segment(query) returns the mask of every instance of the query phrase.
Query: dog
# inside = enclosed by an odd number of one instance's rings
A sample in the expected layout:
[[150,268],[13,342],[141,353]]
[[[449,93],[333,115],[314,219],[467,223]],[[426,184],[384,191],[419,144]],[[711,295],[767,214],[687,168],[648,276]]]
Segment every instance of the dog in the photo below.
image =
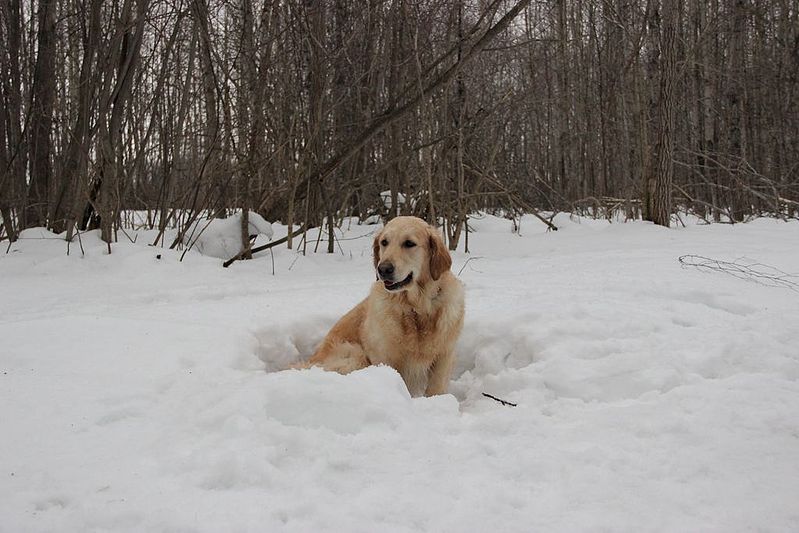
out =
[[455,358],[454,348],[463,326],[464,314],[464,287],[451,271],[451,257],[439,233],[419,217],[401,216],[393,219],[375,236],[373,244],[373,260],[377,278],[366,298],[346,314],[334,325],[305,366],[316,366],[344,374],[373,365],[383,364],[393,367],[402,377],[412,397],[446,394]]

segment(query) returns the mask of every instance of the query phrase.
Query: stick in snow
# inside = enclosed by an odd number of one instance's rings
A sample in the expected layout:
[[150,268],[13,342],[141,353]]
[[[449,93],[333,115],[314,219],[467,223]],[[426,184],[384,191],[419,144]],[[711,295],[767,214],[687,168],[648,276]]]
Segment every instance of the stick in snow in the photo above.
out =
[[[255,253],[269,249],[277,245],[287,242],[289,237],[287,236],[280,239],[273,241],[261,246],[251,249],[250,252],[254,255]],[[244,254],[244,250],[232,258],[228,260],[223,263],[223,267],[227,268],[234,262],[240,259]],[[296,236],[303,232],[303,226],[300,226],[296,231],[292,232],[292,237]]]
[[489,398],[494,400],[502,404],[502,405],[515,407],[518,405],[517,404],[509,402],[506,401],[484,392],[483,391],[482,395]]

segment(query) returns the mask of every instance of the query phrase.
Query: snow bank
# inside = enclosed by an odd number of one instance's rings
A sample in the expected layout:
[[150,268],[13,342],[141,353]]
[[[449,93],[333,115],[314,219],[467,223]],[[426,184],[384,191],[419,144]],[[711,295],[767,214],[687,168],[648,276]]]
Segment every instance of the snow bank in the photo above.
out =
[[[195,250],[203,255],[224,259],[229,259],[241,252],[241,213],[236,213],[224,219],[202,219],[195,222],[192,230],[187,232],[184,238],[184,244],[192,245]],[[271,240],[274,234],[272,225],[257,213],[250,211],[248,221],[249,235],[262,235]]]
[[[285,425],[316,429],[324,428],[338,434],[348,435],[369,431],[378,426],[394,429],[411,416],[410,397],[402,379],[394,369],[385,366],[365,369],[349,377],[328,373],[317,369],[283,372],[271,375],[264,388],[267,392],[263,407],[268,417]],[[312,396],[307,395],[310,389]]]

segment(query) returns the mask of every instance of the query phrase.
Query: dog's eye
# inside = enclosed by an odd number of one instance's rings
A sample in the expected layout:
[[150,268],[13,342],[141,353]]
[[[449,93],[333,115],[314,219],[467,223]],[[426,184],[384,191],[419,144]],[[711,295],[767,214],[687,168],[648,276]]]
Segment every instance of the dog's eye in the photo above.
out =
[[416,244],[414,241],[407,240],[403,243],[403,247],[407,248],[411,248],[417,245]]
[[383,246],[387,246],[388,244],[388,243],[387,239],[383,239],[380,241],[380,245]]

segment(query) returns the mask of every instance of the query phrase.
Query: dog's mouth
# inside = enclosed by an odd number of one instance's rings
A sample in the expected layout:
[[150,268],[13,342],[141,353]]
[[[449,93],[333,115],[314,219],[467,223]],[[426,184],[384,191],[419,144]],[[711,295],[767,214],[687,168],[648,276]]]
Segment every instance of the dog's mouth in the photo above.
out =
[[394,291],[402,288],[411,283],[413,276],[412,271],[406,278],[400,281],[396,282],[391,282],[387,280],[382,280],[384,284],[384,288],[389,291]]

